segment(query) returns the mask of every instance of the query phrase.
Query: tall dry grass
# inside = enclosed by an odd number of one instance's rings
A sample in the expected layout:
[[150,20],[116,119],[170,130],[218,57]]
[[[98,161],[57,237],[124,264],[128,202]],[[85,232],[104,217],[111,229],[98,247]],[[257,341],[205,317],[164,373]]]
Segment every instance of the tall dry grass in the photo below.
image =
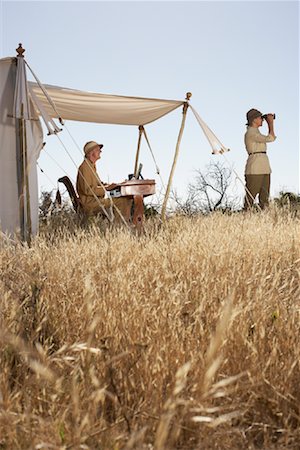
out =
[[300,362],[299,329],[300,307],[299,295],[300,235],[299,219],[275,209],[267,213],[226,215],[218,214],[196,218],[174,217],[163,228],[154,222],[146,224],[145,235],[138,237],[125,230],[100,230],[96,227],[75,228],[70,232],[48,232],[35,240],[31,248],[1,240],[0,264],[1,278],[0,286],[1,300],[0,449],[7,449],[230,449],[300,449]]

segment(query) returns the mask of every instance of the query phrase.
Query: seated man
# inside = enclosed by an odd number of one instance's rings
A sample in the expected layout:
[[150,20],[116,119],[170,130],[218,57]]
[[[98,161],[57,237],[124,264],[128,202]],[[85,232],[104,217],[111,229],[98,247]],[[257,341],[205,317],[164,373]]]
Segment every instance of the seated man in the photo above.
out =
[[114,199],[104,198],[106,188],[110,188],[114,185],[108,185],[101,182],[96,170],[96,161],[100,158],[103,146],[104,145],[92,141],[85,143],[84,152],[85,157],[83,163],[79,166],[76,184],[77,193],[80,199],[83,210],[88,214],[93,215],[103,211],[103,208],[107,209],[114,205],[115,205],[114,212],[115,217],[119,222],[121,219],[116,207],[120,211],[126,222],[129,222],[132,202],[132,200],[125,197],[113,198]]

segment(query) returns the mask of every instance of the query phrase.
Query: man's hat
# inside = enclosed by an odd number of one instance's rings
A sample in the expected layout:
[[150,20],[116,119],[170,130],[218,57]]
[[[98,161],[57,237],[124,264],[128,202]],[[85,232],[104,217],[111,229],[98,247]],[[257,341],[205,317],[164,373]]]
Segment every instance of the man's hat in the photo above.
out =
[[260,117],[263,115],[259,110],[255,109],[251,109],[247,112],[246,116],[247,120],[247,124],[245,125],[251,125],[251,124],[255,118]]
[[102,144],[98,144],[98,143],[94,141],[91,141],[87,142],[84,146],[84,152],[85,156],[87,156],[89,152],[93,150],[94,148],[98,147],[102,148],[103,146]]

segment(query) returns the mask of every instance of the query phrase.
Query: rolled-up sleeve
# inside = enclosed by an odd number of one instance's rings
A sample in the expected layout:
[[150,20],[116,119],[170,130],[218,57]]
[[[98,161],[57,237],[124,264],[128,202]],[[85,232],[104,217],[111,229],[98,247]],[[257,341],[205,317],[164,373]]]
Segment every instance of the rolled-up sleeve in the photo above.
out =
[[254,135],[253,140],[257,142],[263,143],[267,143],[275,141],[276,138],[277,137],[270,134],[266,135],[260,134],[262,133],[258,133]]

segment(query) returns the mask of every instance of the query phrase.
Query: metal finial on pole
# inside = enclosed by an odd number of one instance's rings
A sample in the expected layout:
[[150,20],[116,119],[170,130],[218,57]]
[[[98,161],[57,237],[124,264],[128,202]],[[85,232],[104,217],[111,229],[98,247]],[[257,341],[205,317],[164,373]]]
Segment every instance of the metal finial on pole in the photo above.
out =
[[189,101],[192,95],[192,93],[191,92],[187,92],[186,95],[186,101]]
[[17,57],[24,57],[23,54],[25,51],[26,50],[22,47],[22,43],[19,43],[19,46],[16,50],[17,54],[18,53]]

